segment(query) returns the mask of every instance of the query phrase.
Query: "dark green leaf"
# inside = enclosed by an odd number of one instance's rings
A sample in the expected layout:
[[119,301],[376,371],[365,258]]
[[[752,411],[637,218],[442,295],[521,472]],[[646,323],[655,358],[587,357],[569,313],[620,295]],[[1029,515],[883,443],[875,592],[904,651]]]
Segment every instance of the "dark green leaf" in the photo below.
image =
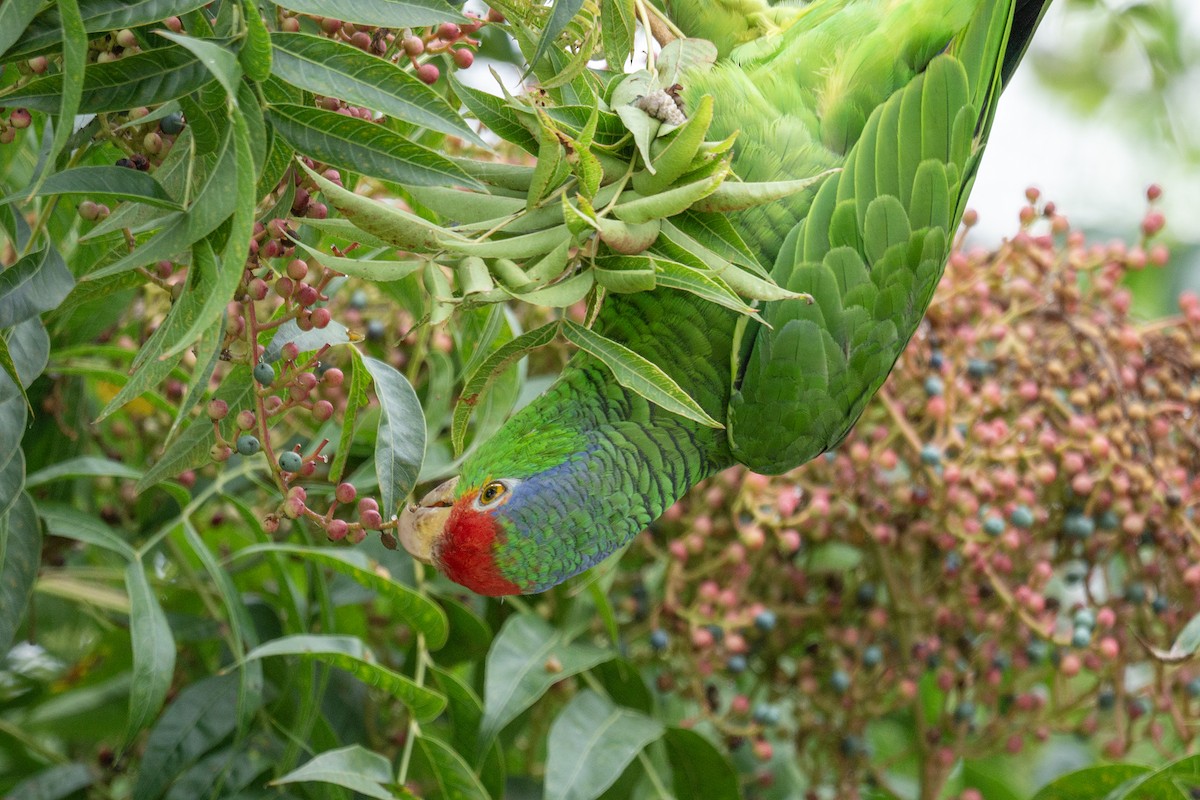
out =
[[227,48],[213,41],[175,33],[165,30],[158,30],[156,33],[191,52],[217,80],[225,90],[228,96],[236,97],[242,74],[242,70],[236,54]]
[[1148,775],[1153,772],[1149,767],[1131,764],[1109,764],[1076,771],[1056,779],[1039,790],[1032,800],[1095,800],[1103,798],[1113,790],[1132,779]]
[[136,566],[137,554],[133,547],[101,520],[94,516],[62,505],[42,505],[38,510],[49,532],[57,536],[78,541],[117,553]]
[[662,736],[664,729],[661,723],[638,712],[616,706],[608,699],[590,690],[585,690],[576,695],[552,723],[549,731],[545,786],[545,800],[595,800],[610,786],[645,746]]
[[[8,0],[0,5],[0,55],[4,55],[13,44],[19,40],[24,44],[31,34],[27,29],[43,4],[42,0]],[[51,39],[51,43],[60,37],[55,36]]]
[[507,620],[494,640],[486,661],[485,686],[485,713],[480,732],[481,743],[487,743],[508,723],[540,698],[551,685],[609,659],[614,654],[584,643],[571,643],[567,632],[553,627],[539,618],[526,614],[515,614]]
[[357,0],[353,3],[346,3],[339,0],[287,0],[279,5],[303,14],[329,17],[353,23],[386,28],[400,28],[430,25],[446,21],[462,21],[466,19],[442,0]]
[[421,405],[413,388],[401,373],[387,363],[365,356],[362,362],[371,375],[381,410],[376,442],[375,463],[381,498],[381,512],[386,520],[398,513],[399,505],[413,489],[424,457],[426,445],[426,427]]
[[252,81],[261,82],[267,80],[272,71],[272,57],[270,35],[264,23],[255,0],[242,0],[242,11],[245,18],[246,32],[246,39],[238,55],[239,61],[246,74]]
[[316,782],[333,784],[379,800],[394,800],[395,794],[385,787],[393,782],[390,762],[383,756],[356,744],[319,754],[300,767],[273,781],[271,785],[305,782]]
[[[83,88],[78,113],[102,113],[153,105],[189,94],[211,80],[208,70],[196,57],[182,47],[172,46],[142,52],[109,62],[90,64],[85,70]],[[57,73],[35,79],[14,93],[5,97],[6,103],[51,113],[59,111],[63,90],[63,74]]]
[[375,591],[389,604],[388,608],[426,637],[426,646],[436,651],[445,644],[448,634],[448,623],[446,615],[440,607],[424,595],[396,581],[378,563],[372,562],[363,552],[341,548],[322,548],[270,543],[241,548],[234,556],[238,558],[261,552],[276,552],[300,557],[350,576],[358,583]]
[[21,496],[21,491],[26,482],[25,477],[25,461],[23,451],[18,448],[7,451],[7,455],[0,453],[0,519],[5,517]]
[[633,39],[636,29],[635,5],[633,0],[601,0],[601,28],[604,50],[609,69],[620,72],[628,60],[633,47]]
[[56,308],[68,294],[74,285],[74,278],[56,249],[51,246],[32,253],[0,272],[0,328],[7,328],[41,313]]
[[268,108],[268,116],[278,133],[288,140],[297,150],[313,158],[345,169],[402,184],[481,186],[455,164],[435,151],[413,142],[377,123],[320,109],[282,103]]
[[[181,205],[167,193],[160,183],[150,174],[124,167],[108,166],[82,166],[49,175],[41,184],[37,192],[37,196],[66,195],[79,195],[93,197],[106,195],[161,208],[180,209]],[[0,202],[9,202],[23,198],[26,193],[18,193]]]
[[457,111],[436,91],[419,80],[408,71],[350,45],[326,38],[300,33],[276,32],[270,36],[275,52],[273,70],[275,75],[296,86],[323,95],[333,95],[348,103],[365,107],[420,126],[467,139],[481,146],[487,145],[463,120]]
[[97,456],[79,456],[54,463],[28,476],[25,484],[31,488],[64,478],[97,477],[101,476],[135,480],[141,477],[141,472],[121,462]]
[[130,600],[130,631],[133,653],[133,671],[130,695],[130,713],[126,737],[128,742],[158,715],[174,677],[175,644],[171,628],[155,594],[150,586],[140,561],[128,564],[126,571],[126,586]]
[[347,671],[367,684],[381,689],[404,703],[420,721],[427,721],[436,717],[445,707],[446,699],[438,693],[417,684],[409,678],[380,664],[371,650],[358,637],[315,634],[299,634],[273,640],[257,647],[246,655],[246,661],[273,656],[296,655],[311,658]]
[[[538,140],[521,122],[518,112],[511,108],[504,99],[475,88],[469,87],[451,75],[451,81],[456,94],[471,113],[490,130],[502,139],[523,149],[532,155],[538,153]],[[528,189],[527,183],[520,190]]]
[[361,352],[354,348],[349,348],[350,358],[348,362],[349,371],[346,393],[346,404],[339,439],[340,445],[337,449],[330,464],[330,482],[340,481],[349,455],[357,426],[359,412],[369,404],[367,390],[370,385],[370,377],[362,362]]
[[238,681],[234,676],[222,674],[206,678],[185,687],[167,707],[148,735],[131,800],[157,800],[177,775],[233,732],[238,722],[234,710],[238,694]]
[[490,800],[490,796],[478,777],[461,755],[439,739],[422,735],[417,739],[416,748],[421,757],[425,773],[429,776],[434,790],[431,796],[448,800]]
[[[21,322],[8,333],[4,351],[9,363],[0,374],[0,404],[14,397],[25,397],[24,390],[45,370],[50,350],[50,339],[40,319],[34,318]],[[8,365],[16,374],[16,380],[9,374]]]
[[583,0],[553,0],[550,16],[542,31],[534,54],[529,60],[529,69],[535,68],[555,41],[583,6]]
[[0,552],[3,556],[3,561],[0,565],[0,606],[5,610],[0,616],[0,652],[8,653],[24,615],[37,575],[42,545],[42,536],[34,504],[27,494],[22,492],[5,517],[0,517]]
[[673,773],[673,787],[677,797],[687,797],[699,800],[737,800],[740,796],[738,777],[734,768],[725,755],[701,735],[691,730],[673,727],[667,729],[664,738]]
[[[89,34],[125,28],[132,28],[152,23],[173,15],[180,16],[208,4],[209,0],[84,0],[80,8],[85,28]],[[13,55],[30,53],[57,44],[62,38],[61,23],[56,2],[39,15],[19,39]],[[0,31],[9,32],[8,23],[0,10],[0,22],[4,23]],[[14,4],[14,0],[6,0],[0,7],[5,8]],[[16,6],[27,4],[28,0],[16,0]]]
[[87,37],[77,0],[60,0],[57,4],[62,22],[62,63],[63,89],[51,149],[46,157],[43,178],[51,173],[54,164],[73,134],[73,124],[81,102],[87,54]]

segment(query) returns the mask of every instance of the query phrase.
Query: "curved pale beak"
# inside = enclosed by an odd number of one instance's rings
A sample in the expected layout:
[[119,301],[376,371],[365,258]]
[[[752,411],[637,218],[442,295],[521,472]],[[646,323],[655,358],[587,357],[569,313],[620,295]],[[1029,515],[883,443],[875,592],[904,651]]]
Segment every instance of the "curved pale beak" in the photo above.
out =
[[426,564],[433,564],[433,552],[435,543],[443,531],[455,499],[454,492],[459,477],[454,477],[444,482],[431,491],[417,504],[409,504],[401,514],[398,523],[398,536],[403,547],[412,557]]

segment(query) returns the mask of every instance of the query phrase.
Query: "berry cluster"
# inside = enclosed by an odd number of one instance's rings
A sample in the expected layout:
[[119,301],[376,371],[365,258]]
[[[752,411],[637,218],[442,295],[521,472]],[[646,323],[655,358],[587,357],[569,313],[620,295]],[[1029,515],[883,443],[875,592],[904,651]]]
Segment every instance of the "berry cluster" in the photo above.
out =
[[[1060,731],[1095,738],[1108,757],[1121,757],[1135,741],[1176,752],[1197,742],[1193,717],[1200,709],[1200,669],[1159,660],[1144,642],[1165,651],[1200,606],[1200,298],[1184,295],[1178,317],[1142,325],[1131,318],[1126,273],[1167,262],[1167,248],[1153,240],[1165,221],[1152,204],[1136,244],[1088,245],[1057,210],[1030,189],[1020,232],[994,252],[956,249],[927,319],[879,396],[841,447],[778,480],[733,470],[694,490],[641,540],[647,569],[631,573],[628,617],[645,620],[649,639],[639,658],[659,672],[659,689],[679,696],[736,751],[746,742],[761,763],[784,745],[801,763],[801,772],[853,798],[867,782],[881,780],[868,759],[873,728],[883,720],[909,720],[923,785],[941,787],[960,758],[1004,751],[1015,753]],[[753,769],[765,785],[776,776],[766,764]]]

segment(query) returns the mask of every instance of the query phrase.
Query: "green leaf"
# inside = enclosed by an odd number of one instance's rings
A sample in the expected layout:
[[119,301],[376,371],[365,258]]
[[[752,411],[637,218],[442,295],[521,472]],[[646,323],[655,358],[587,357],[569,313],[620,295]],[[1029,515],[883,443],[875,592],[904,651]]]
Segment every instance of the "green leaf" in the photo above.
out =
[[171,214],[160,231],[127,255],[86,275],[83,279],[89,281],[150,264],[162,259],[176,259],[179,254],[217,229],[234,211],[239,198],[239,188],[245,181],[241,179],[230,181],[230,175],[238,175],[238,145],[235,141],[236,126],[232,126],[226,136],[216,165],[208,176],[202,189],[187,211]]
[[658,366],[626,347],[568,320],[563,320],[565,338],[609,367],[618,383],[663,408],[709,427],[721,429],[724,425],[710,416],[687,393]]
[[229,97],[236,97],[243,71],[234,52],[212,40],[202,39],[165,30],[156,30],[156,34],[173,42],[191,52],[223,87]]
[[[85,0],[80,9],[85,29],[89,34],[126,28],[133,28],[156,22],[173,15],[181,16],[208,4],[209,0]],[[51,3],[22,34],[19,28],[15,31],[19,39],[13,55],[23,55],[55,45],[62,38],[61,23],[56,3]],[[14,0],[6,0],[0,7],[0,30],[7,34],[10,29],[4,11],[14,4]],[[25,0],[15,0],[15,5],[44,5],[39,2],[29,3]]]
[[322,37],[301,33],[275,32],[270,36],[274,52],[273,73],[292,85],[323,95],[333,95],[350,104],[365,107],[426,128],[466,139],[482,147],[488,146],[463,120],[459,113],[439,93],[406,70],[388,61],[368,54],[348,44]]
[[1164,655],[1159,655],[1166,660],[1185,660],[1195,655],[1200,646],[1200,613],[1197,613],[1188,621],[1175,640],[1169,652]]
[[132,793],[132,800],[157,800],[178,774],[235,730],[237,719],[234,710],[238,694],[238,681],[231,675],[218,675],[204,678],[183,688],[165,710],[149,733]]
[[590,690],[584,690],[575,696],[552,723],[549,731],[545,785],[545,800],[594,800],[610,787],[644,747],[662,736],[664,728],[661,723],[636,711],[615,706],[611,701]]
[[242,0],[242,12],[245,20],[246,34],[245,42],[238,54],[239,62],[246,74],[252,81],[259,82],[267,80],[271,74],[273,64],[270,35],[262,18],[256,0]]
[[57,4],[62,22],[62,63],[63,89],[51,147],[41,177],[44,178],[51,173],[59,155],[73,134],[73,124],[81,102],[87,54],[87,37],[77,0],[60,0]]
[[[154,105],[189,94],[209,82],[211,78],[206,67],[183,47],[172,46],[145,51],[110,62],[89,64],[84,72],[83,90],[77,113],[101,113]],[[49,113],[58,113],[64,88],[62,73],[39,77],[5,98],[5,102]]]
[[335,483],[341,480],[351,449],[358,420],[359,412],[369,404],[367,390],[370,384],[369,374],[362,363],[362,356],[358,349],[349,347],[350,358],[347,363],[348,383],[343,384],[347,387],[345,393],[346,400],[339,440],[339,445],[330,463],[329,481]]
[[126,567],[126,586],[130,600],[130,631],[133,654],[132,681],[130,691],[130,712],[126,735],[128,743],[158,715],[174,677],[175,643],[171,628],[155,594],[150,586],[140,561],[133,561]]
[[665,258],[653,258],[656,270],[656,285],[688,292],[716,304],[744,314],[756,314],[757,310],[743,302],[740,297],[721,281],[707,273]]
[[38,507],[38,512],[50,533],[55,535],[112,551],[119,554],[133,565],[137,563],[137,553],[131,545],[119,536],[107,525],[97,517],[62,505],[43,505]]
[[[519,114],[502,98],[464,84],[452,73],[450,80],[456,94],[471,113],[490,130],[502,139],[532,154],[536,154],[538,150],[537,138],[521,123]],[[522,191],[529,189],[527,184],[507,187]]]
[[1111,764],[1081,769],[1058,778],[1040,789],[1031,800],[1095,800],[1106,797],[1115,789],[1128,781],[1143,776],[1147,776],[1154,772],[1150,768],[1132,764]]
[[387,692],[405,704],[420,721],[427,721],[435,718],[445,707],[446,699],[438,693],[417,684],[409,678],[379,664],[372,651],[358,637],[315,634],[299,634],[272,640],[250,651],[245,657],[246,661],[274,656],[295,655],[311,658],[349,672],[365,683]]
[[480,184],[465,173],[456,164],[433,150],[413,142],[377,123],[324,110],[289,104],[280,104],[269,107],[267,114],[275,129],[300,152],[313,158],[347,170],[402,184],[431,185],[458,185],[479,188]]
[[78,791],[92,785],[95,779],[88,765],[78,762],[71,762],[47,768],[21,781],[10,788],[6,796],[23,800],[60,800],[68,797]]
[[434,737],[423,735],[417,739],[416,748],[424,773],[428,775],[434,790],[430,797],[458,800],[490,800],[490,796],[478,777],[464,758],[447,744]]
[[374,282],[388,282],[401,280],[423,268],[425,261],[416,259],[395,260],[356,259],[336,256],[319,251],[298,240],[294,240],[296,245],[308,253],[323,265],[338,272]]
[[438,650],[446,643],[449,628],[446,614],[439,606],[424,595],[396,581],[378,563],[371,561],[363,552],[341,548],[322,548],[297,545],[269,543],[242,548],[233,555],[237,559],[257,553],[270,552],[294,555],[351,576],[356,582],[373,590],[389,603],[389,610],[395,613],[416,630],[425,635],[427,648]]
[[568,632],[553,627],[539,618],[525,614],[515,614],[507,620],[495,638],[486,660],[485,677],[485,715],[480,727],[480,743],[485,746],[509,722],[536,702],[553,684],[612,658],[612,653],[585,643],[571,643]]
[[401,28],[431,25],[446,21],[465,21],[464,17],[442,0],[357,0],[353,3],[346,3],[339,0],[287,0],[279,5],[302,14],[323,16],[363,25],[387,28]]
[[550,16],[541,32],[534,55],[529,59],[529,70],[533,69],[544,56],[567,26],[583,6],[583,0],[553,0]]
[[47,247],[23,257],[0,273],[0,329],[7,328],[57,307],[70,292],[74,284],[74,278],[62,258],[54,247]]
[[15,634],[19,627],[35,583],[41,555],[42,537],[34,504],[27,494],[22,492],[7,514],[0,518],[0,555],[4,556],[0,567],[0,606],[5,610],[0,616],[0,652],[7,653],[12,645]]
[[493,381],[512,363],[528,353],[549,343],[557,335],[558,323],[550,323],[524,333],[493,351],[465,382],[459,401],[455,408],[452,423],[452,441],[455,454],[461,453],[465,439],[467,425],[473,409],[479,402],[481,395]]
[[[136,202],[151,206],[176,210],[182,208],[181,204],[168,194],[161,184],[150,174],[124,167],[108,166],[82,166],[49,175],[39,186],[36,196],[69,195],[81,195],[89,197],[107,196]],[[29,196],[24,191],[4,199],[0,203],[7,203]]]
[[738,777],[734,768],[726,756],[704,737],[692,730],[673,727],[666,730],[664,740],[673,774],[673,786],[676,797],[703,798],[707,800],[737,800],[740,796]]
[[730,180],[724,182],[704,198],[696,202],[692,209],[699,212],[727,213],[781,200],[813,187],[830,175],[841,170],[828,170],[809,178],[766,182],[746,182]]
[[332,784],[346,788],[363,795],[381,800],[393,800],[397,796],[386,787],[394,782],[390,762],[383,756],[356,744],[338,749],[327,751],[316,756],[298,768],[272,781],[270,785],[305,782],[316,782]]
[[381,496],[381,512],[386,520],[398,513],[400,503],[408,496],[417,481],[426,446],[426,427],[423,412],[418,398],[411,385],[401,373],[387,363],[365,356],[362,362],[372,377],[381,411],[376,440],[375,465]]
[[25,483],[25,471],[26,467],[23,451],[17,447],[7,451],[7,455],[0,453],[0,520],[5,517],[21,496],[21,491]]
[[684,38],[673,40],[664,46],[658,56],[656,68],[659,83],[663,88],[682,82],[684,73],[691,69],[704,67],[715,63],[718,53],[716,46],[708,40],[699,38]]
[[20,323],[8,332],[8,337],[5,341],[3,353],[6,361],[4,371],[0,373],[0,404],[14,397],[25,397],[25,390],[44,370],[47,364],[50,350],[50,338],[40,319],[32,318]]
[[26,486],[33,488],[50,482],[67,478],[92,477],[115,477],[120,479],[135,480],[139,479],[143,473],[121,462],[95,456],[79,456],[54,463],[28,476],[26,480]]
[[601,31],[603,38],[603,46],[609,69],[618,72],[622,71],[631,54],[636,27],[635,5],[633,0],[601,0]]
[[628,293],[654,290],[656,283],[655,260],[645,256],[605,256],[594,259],[594,268],[596,275],[596,282],[608,290],[617,293]]
[[[8,0],[0,5],[0,55],[5,54],[14,43],[20,41],[24,44],[29,35],[27,29],[43,4],[42,0]],[[60,37],[53,37],[52,41]]]

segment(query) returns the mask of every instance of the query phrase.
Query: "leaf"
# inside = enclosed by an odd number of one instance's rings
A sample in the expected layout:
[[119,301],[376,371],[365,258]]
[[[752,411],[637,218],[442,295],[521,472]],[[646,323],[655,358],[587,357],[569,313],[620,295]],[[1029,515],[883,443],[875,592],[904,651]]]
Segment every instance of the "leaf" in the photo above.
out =
[[[538,150],[537,138],[521,123],[517,112],[502,98],[464,84],[455,75],[451,74],[450,81],[456,95],[471,113],[490,130],[502,139],[532,154],[536,154]],[[528,183],[521,186],[506,186],[521,191],[528,190]],[[487,162],[474,162],[481,165]]]
[[20,40],[22,44],[29,35],[27,29],[43,4],[42,0],[8,0],[0,5],[0,55],[5,54],[12,45]]
[[[36,196],[77,195],[92,197],[105,195],[157,207],[177,210],[183,207],[166,192],[160,183],[150,174],[125,167],[107,166],[82,166],[49,175],[40,185]],[[17,193],[0,202],[6,203],[26,197],[27,193]]]
[[274,54],[273,74],[295,86],[323,95],[333,95],[350,104],[365,107],[426,128],[466,139],[482,147],[488,146],[463,120],[459,113],[436,91],[407,71],[385,60],[368,54],[348,44],[322,37],[301,33],[276,32],[270,35]]
[[130,562],[136,562],[138,557],[133,547],[118,535],[100,519],[92,515],[62,505],[44,505],[38,507],[38,512],[50,533],[54,535],[102,548],[117,553]]
[[296,245],[307,252],[324,266],[341,273],[373,282],[389,282],[401,280],[423,268],[425,262],[419,259],[397,260],[381,260],[346,258],[324,253],[295,239]]
[[128,743],[158,715],[173,679],[176,654],[173,634],[156,596],[150,586],[140,561],[135,560],[126,567],[126,586],[130,601],[130,632],[133,654],[132,681],[130,691],[130,711],[126,734]]
[[565,338],[609,367],[618,383],[663,408],[709,427],[720,429],[725,426],[712,417],[659,367],[627,347],[568,320],[563,319],[563,330]]
[[431,185],[457,185],[481,188],[480,184],[464,172],[453,162],[435,151],[411,141],[380,124],[320,109],[290,104],[277,104],[268,108],[267,115],[277,132],[302,153],[316,159],[351,171],[402,184]]
[[438,650],[446,643],[449,628],[446,614],[439,606],[424,595],[394,580],[381,565],[372,561],[361,551],[338,548],[324,548],[285,544],[268,543],[242,548],[233,555],[236,559],[263,552],[281,553],[300,557],[350,576],[358,583],[371,589],[390,603],[389,610],[397,614],[412,627],[426,637],[426,644],[429,649]]
[[809,178],[766,182],[746,182],[731,180],[724,182],[704,198],[694,203],[693,210],[700,212],[726,213],[745,209],[783,199],[813,187],[830,175],[841,170],[828,170]]
[[[172,15],[181,16],[208,4],[209,0],[86,0],[80,9],[85,29],[89,34],[125,28],[133,28],[156,22]],[[57,5],[53,3],[41,13],[23,33],[18,28],[19,40],[13,54],[22,55],[52,46],[62,39],[61,26]],[[0,30],[8,33],[9,27],[2,10],[13,4],[13,0],[6,0],[0,7]],[[26,5],[26,0],[16,0],[16,6]],[[31,5],[44,5],[40,1]]]
[[237,721],[233,712],[238,693],[238,682],[232,675],[218,675],[205,678],[186,686],[166,708],[148,735],[132,794],[132,800],[157,800],[178,774],[234,731]]
[[665,730],[664,741],[673,774],[673,786],[676,797],[704,798],[702,800],[738,800],[740,793],[737,773],[727,757],[703,736],[692,730],[672,727]]
[[357,745],[351,745],[339,749],[327,751],[316,756],[298,768],[270,782],[270,785],[304,782],[317,782],[333,784],[379,800],[393,800],[397,796],[385,786],[394,783],[390,763],[384,756]]
[[416,746],[426,772],[431,776],[433,791],[430,797],[448,800],[490,800],[490,796],[479,778],[460,754],[439,739],[430,736],[422,735],[417,739]]
[[245,20],[246,30],[245,42],[238,53],[238,60],[246,74],[253,82],[264,82],[271,76],[273,63],[270,35],[260,13],[256,0],[242,0],[242,12]]
[[55,247],[47,247],[23,257],[0,273],[0,329],[12,327],[18,323],[57,307],[70,292],[74,284],[74,278]]
[[10,788],[6,796],[23,800],[61,800],[94,783],[94,778],[91,771],[87,765],[79,762],[71,762],[47,768],[21,781]]
[[721,186],[729,172],[728,161],[726,165],[712,175],[699,180],[643,197],[629,200],[614,207],[613,212],[618,219],[631,224],[638,224],[675,215],[701,203],[701,199],[710,195]]
[[446,706],[446,699],[441,695],[378,663],[372,651],[358,637],[317,634],[299,634],[275,639],[255,648],[246,655],[244,661],[283,655],[297,655],[311,658],[349,672],[368,685],[380,688],[405,704],[419,721],[428,721],[437,717]]
[[141,477],[141,472],[121,462],[97,456],[79,456],[54,463],[28,476],[26,480],[26,486],[31,488],[65,478],[94,477],[112,477],[135,480]]
[[553,684],[612,658],[612,653],[581,642],[571,644],[568,632],[553,627],[539,618],[525,614],[515,614],[507,620],[495,638],[486,660],[484,684],[485,712],[480,728],[480,743],[485,746],[509,722],[536,702]]
[[465,22],[465,18],[441,0],[357,0],[351,4],[336,0],[287,0],[279,5],[302,14],[329,17],[351,23],[387,28],[401,28],[431,25],[447,21]]
[[1133,779],[1152,774],[1153,770],[1145,766],[1130,764],[1112,764],[1081,769],[1058,778],[1040,789],[1031,800],[1095,800],[1105,797],[1116,788]]
[[25,471],[26,467],[23,451],[18,448],[7,451],[7,455],[0,453],[0,520],[5,517],[21,496],[21,491],[25,483]]
[[362,362],[372,377],[381,411],[376,440],[375,465],[381,496],[381,510],[385,519],[391,519],[398,511],[399,505],[411,492],[417,480],[426,449],[426,426],[421,405],[411,385],[401,373],[387,363],[365,356]]
[[339,445],[330,464],[330,481],[334,483],[340,481],[353,443],[359,412],[369,404],[367,389],[370,384],[369,374],[362,363],[361,353],[355,348],[349,348],[350,358],[348,363],[349,371],[349,381],[345,393],[346,399],[342,425],[339,436]]
[[[145,51],[110,62],[89,64],[85,70],[82,94],[77,112],[81,114],[120,111],[142,106],[151,106],[189,94],[211,81],[207,68],[186,49],[177,45]],[[63,91],[63,74],[57,73],[35,79],[11,94],[5,96],[5,103],[50,113],[58,112]]]
[[8,653],[24,615],[37,575],[42,550],[42,536],[34,504],[29,495],[22,492],[7,514],[0,518],[0,553],[4,557],[0,567],[0,606],[5,610],[0,616],[0,652]]
[[583,0],[553,0],[550,15],[542,31],[533,56],[529,60],[528,71],[532,71],[583,6]]
[[198,38],[165,30],[155,30],[156,34],[190,51],[221,85],[229,97],[236,97],[242,74],[242,70],[235,53],[212,40]]
[[633,41],[636,29],[635,5],[633,0],[601,0],[601,31],[603,38],[603,47],[609,69],[621,73],[633,48]]
[[683,82],[684,73],[691,69],[710,66],[715,63],[718,53],[716,46],[708,40],[699,38],[683,38],[673,40],[664,46],[658,56],[656,68],[659,85],[664,87]]
[[495,379],[514,361],[525,356],[529,352],[548,344],[557,335],[558,323],[551,323],[524,333],[493,351],[465,382],[459,401],[455,408],[452,423],[452,441],[455,454],[461,453],[465,439],[467,425],[473,409],[479,402],[480,396]]
[[0,402],[4,402],[14,397],[25,397],[25,389],[45,370],[50,350],[50,338],[41,320],[35,317],[21,322],[11,330],[2,350],[6,362],[4,372],[0,373]]
[[594,800],[613,784],[629,764],[645,746],[662,736],[664,728],[661,723],[636,711],[615,706],[611,701],[590,690],[584,690],[575,696],[552,723],[549,731],[545,785],[545,800]]
[[57,4],[62,24],[62,64],[63,88],[51,148],[45,159],[42,178],[50,174],[57,160],[73,133],[73,124],[81,102],[88,46],[87,37],[77,0],[60,0]]
[[743,302],[740,297],[721,281],[707,273],[667,259],[654,258],[657,286],[686,291],[711,302],[744,314],[756,314],[757,310]]

